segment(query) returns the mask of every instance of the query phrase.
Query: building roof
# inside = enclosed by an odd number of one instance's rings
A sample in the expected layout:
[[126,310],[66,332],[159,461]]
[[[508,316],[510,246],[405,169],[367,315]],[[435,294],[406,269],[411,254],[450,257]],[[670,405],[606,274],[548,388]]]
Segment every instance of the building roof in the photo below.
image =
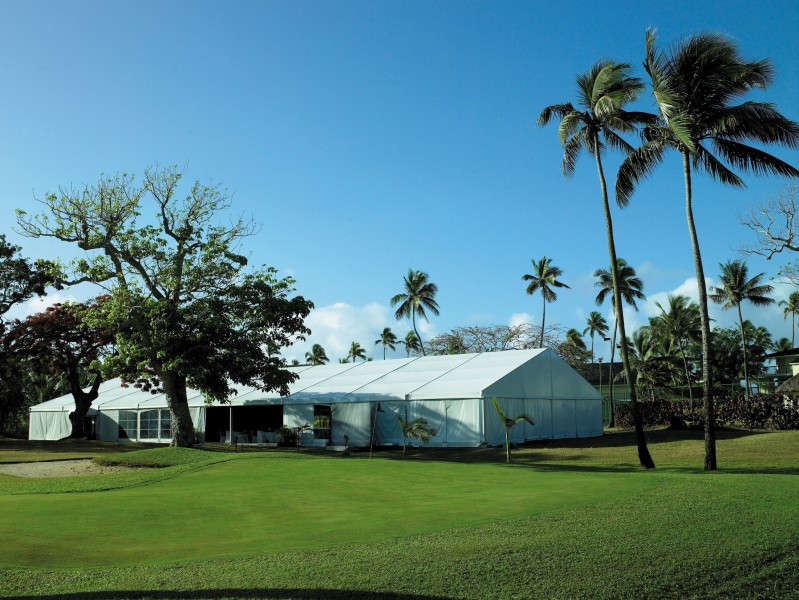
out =
[[799,348],[792,348],[794,349],[785,350],[773,353],[763,355],[763,358],[773,358],[791,356],[795,356],[799,359]]
[[[313,366],[287,367],[299,376],[290,386],[290,395],[282,397],[276,392],[266,392],[250,386],[233,385],[238,393],[231,398],[231,405],[238,406],[268,404],[330,404],[385,401],[432,400],[500,397],[513,398],[562,398],[595,399],[600,396],[579,374],[548,348],[513,351],[437,356]],[[93,402],[93,409],[106,410],[167,407],[164,393],[151,394],[131,386],[123,387],[121,380],[115,379],[102,383],[98,399]],[[75,409],[72,395],[66,395],[32,407],[31,411],[67,411]],[[187,392],[189,406],[205,406],[206,400],[200,391],[189,388]]]
[[[592,385],[597,386],[601,383],[605,385],[609,384],[609,378],[610,370],[609,363],[595,362],[597,363],[586,363],[575,365],[575,370]],[[623,372],[623,362],[613,362],[613,375]]]

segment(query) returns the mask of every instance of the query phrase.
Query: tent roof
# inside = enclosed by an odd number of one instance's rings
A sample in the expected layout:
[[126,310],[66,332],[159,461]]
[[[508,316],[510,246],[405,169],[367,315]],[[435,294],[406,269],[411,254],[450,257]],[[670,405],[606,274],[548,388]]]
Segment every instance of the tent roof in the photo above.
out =
[[[275,392],[267,392],[248,386],[234,385],[238,393],[230,399],[233,406],[268,404],[330,404],[364,402],[480,398],[494,395],[500,397],[559,397],[593,399],[599,398],[599,394],[558,356],[548,349],[535,349],[487,353],[437,356],[313,366],[287,367],[299,377],[289,386],[290,394],[284,397]],[[93,402],[93,408],[101,410],[167,407],[165,395],[145,392],[133,387],[122,387],[119,378],[102,383],[99,398]],[[71,394],[31,407],[32,411],[59,411],[72,410],[74,406]],[[198,390],[187,389],[189,406],[205,406],[205,398]]]

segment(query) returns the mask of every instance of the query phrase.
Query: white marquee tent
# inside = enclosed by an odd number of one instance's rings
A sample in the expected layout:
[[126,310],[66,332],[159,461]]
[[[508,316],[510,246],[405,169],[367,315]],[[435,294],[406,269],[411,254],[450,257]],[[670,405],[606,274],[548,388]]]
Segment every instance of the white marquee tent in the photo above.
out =
[[[504,430],[490,399],[495,396],[510,416],[525,412],[533,418],[535,425],[524,423],[511,429],[511,441],[602,436],[601,394],[550,349],[529,350],[440,356],[288,368],[299,376],[286,397],[245,386],[235,386],[238,392],[228,405],[208,404],[200,392],[188,389],[188,399],[194,426],[208,441],[230,440],[231,431],[250,431],[252,441],[274,441],[274,429],[311,424],[314,431],[303,436],[303,443],[318,445],[344,445],[346,435],[350,446],[368,446],[374,429],[376,444],[403,444],[397,416],[408,419],[424,418],[438,431],[430,446],[457,446],[498,445],[504,442]],[[97,437],[102,440],[168,441],[171,437],[169,414],[165,396],[123,386],[117,379],[103,383],[90,411]],[[31,407],[29,439],[60,439],[70,434],[69,412],[75,409],[71,394]]]

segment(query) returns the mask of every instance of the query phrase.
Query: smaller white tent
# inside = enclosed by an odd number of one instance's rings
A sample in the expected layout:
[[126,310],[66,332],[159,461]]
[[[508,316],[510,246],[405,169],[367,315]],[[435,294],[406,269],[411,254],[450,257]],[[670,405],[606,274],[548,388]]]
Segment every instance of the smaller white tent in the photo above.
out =
[[[313,426],[307,443],[360,446],[368,445],[373,438],[377,444],[403,444],[397,416],[409,420],[424,418],[437,432],[430,445],[445,446],[475,446],[483,443],[498,445],[504,441],[504,428],[490,400],[495,396],[509,415],[528,413],[535,423],[516,426],[511,432],[512,441],[598,436],[602,434],[601,395],[554,352],[545,349],[440,356],[288,368],[299,376],[290,386],[290,394],[284,397],[247,386],[234,386],[239,390],[229,405],[207,404],[199,391],[188,389],[188,401],[195,429],[205,433],[206,440],[230,439],[230,431],[245,430],[259,433],[282,427],[297,427],[307,423]],[[122,387],[119,380],[104,382],[89,414],[95,418],[98,438],[108,440],[169,441],[171,432],[165,395],[151,394],[132,387]],[[58,439],[69,434],[69,412],[75,408],[70,396],[60,397],[31,408],[30,439]]]

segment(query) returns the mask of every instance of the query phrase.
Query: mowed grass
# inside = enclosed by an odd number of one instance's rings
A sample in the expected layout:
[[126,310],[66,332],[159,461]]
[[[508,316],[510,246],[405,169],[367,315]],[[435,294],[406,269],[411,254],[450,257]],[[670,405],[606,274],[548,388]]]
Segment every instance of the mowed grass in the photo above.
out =
[[[196,450],[197,468],[187,470],[186,454],[179,459],[172,475],[149,484],[100,492],[0,496],[0,525],[0,595],[82,598],[126,597],[339,598],[630,597],[799,597],[799,432],[723,432],[719,439],[720,473],[701,473],[702,442],[700,433],[654,431],[649,434],[658,471],[637,470],[632,435],[620,431],[602,439],[539,444],[515,452],[515,465],[503,465],[498,450],[438,452],[418,449],[406,461],[385,452],[374,459],[289,453],[213,454]],[[126,455],[134,462],[148,452]],[[167,465],[167,457],[150,461]]]

